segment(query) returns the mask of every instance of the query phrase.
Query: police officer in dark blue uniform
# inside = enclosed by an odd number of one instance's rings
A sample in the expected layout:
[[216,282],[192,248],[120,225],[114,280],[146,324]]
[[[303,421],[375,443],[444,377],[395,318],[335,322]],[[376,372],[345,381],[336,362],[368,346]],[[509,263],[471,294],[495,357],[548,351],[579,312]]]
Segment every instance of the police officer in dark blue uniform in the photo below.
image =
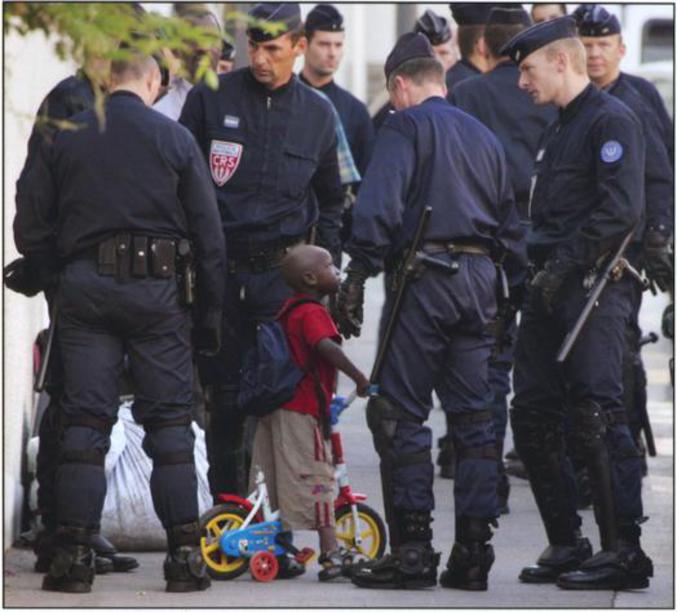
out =
[[352,154],[361,175],[365,174],[373,146],[374,130],[366,105],[345,89],[335,83],[333,76],[340,64],[343,51],[344,35],[343,15],[331,4],[316,5],[308,14],[305,23],[305,32],[308,42],[303,70],[300,75],[300,80],[312,87],[319,89],[331,100],[339,114],[345,130]]
[[458,27],[456,33],[461,59],[446,73],[446,85],[450,96],[456,84],[466,79],[483,73],[487,70],[484,46],[484,28],[491,10],[498,5],[491,3],[449,3],[452,16]]
[[[432,432],[424,424],[431,408],[431,391],[436,390],[445,412],[452,412],[454,440],[458,455],[455,485],[456,539],[441,585],[452,588],[484,590],[494,557],[489,541],[496,516],[497,459],[487,369],[493,341],[487,327],[496,314],[496,272],[490,254],[501,253],[520,261],[523,233],[517,217],[501,145],[486,127],[445,101],[444,72],[425,35],[410,33],[402,35],[384,64],[391,100],[397,110],[379,131],[372,159],[358,197],[353,235],[346,248],[352,257],[339,298],[339,327],[345,336],[360,334],[364,281],[384,268],[391,279],[425,207],[433,208],[421,248],[433,259],[460,266],[457,274],[424,264],[405,294],[379,378],[379,395],[369,400],[367,418],[380,459],[392,554],[354,573],[353,582],[359,586],[375,588],[416,588],[436,585],[439,554],[432,549],[433,471],[430,454]],[[388,318],[395,294],[387,294],[384,317]]]
[[[595,85],[619,99],[630,108],[641,121],[646,142],[645,186],[646,212],[642,231],[637,231],[627,255],[632,264],[639,268],[644,266],[649,277],[656,285],[664,290],[669,288],[673,282],[671,260],[668,249],[673,221],[674,194],[673,187],[673,174],[668,154],[662,139],[660,121],[654,111],[620,70],[620,63],[625,51],[618,18],[599,6],[593,6],[579,19],[578,30],[587,52],[588,74]],[[636,283],[634,310],[628,330],[627,352],[624,361],[624,388],[630,428],[637,443],[641,445],[642,413],[646,411],[646,377],[639,348],[641,333],[639,325],[639,312],[642,296],[642,286]]]
[[[452,34],[451,28],[448,20],[428,8],[420,18],[416,21],[413,31],[423,33],[429,40],[437,57],[447,72],[452,67],[457,54],[453,47]],[[378,130],[390,113],[394,111],[391,103],[387,102],[377,112],[373,118],[374,128]]]
[[[529,212],[532,224],[528,239],[529,257],[536,270],[524,305],[515,354],[514,395],[511,422],[517,451],[525,466],[550,544],[533,567],[524,568],[519,578],[525,582],[555,582],[565,589],[615,589],[648,587],[652,563],[639,546],[642,511],[640,462],[623,407],[621,369],[625,330],[632,308],[633,279],[626,273],[606,287],[566,361],[560,366],[554,358],[561,343],[582,310],[587,298],[587,287],[607,258],[640,223],[644,208],[645,143],[640,122],[624,104],[595,88],[587,76],[585,48],[576,36],[575,20],[567,16],[530,27],[511,40],[503,50],[520,66],[520,86],[531,94],[537,104],[555,103],[560,110],[558,119],[546,130],[537,154]],[[576,512],[575,486],[565,453],[563,425],[566,412],[589,473],[602,550],[591,557],[590,542],[580,536],[580,518]]]
[[[298,3],[264,3],[255,6],[249,13],[253,18],[281,25],[284,30],[273,33],[252,26],[247,32],[250,66],[220,76],[217,92],[203,85],[196,86],[187,98],[180,120],[196,137],[208,165],[221,213],[221,222],[226,236],[229,261],[223,324],[227,347],[217,358],[199,363],[201,381],[211,395],[207,442],[210,463],[209,478],[212,495],[246,491],[243,449],[243,418],[237,404],[242,354],[254,342],[256,323],[274,317],[291,293],[278,270],[281,260],[290,247],[317,234],[317,242],[328,249],[338,261],[340,248],[339,229],[344,197],[338,167],[334,116],[330,105],[293,75],[294,60],[306,49]],[[303,566],[297,563],[294,572],[303,572]]]
[[57,519],[57,549],[42,589],[71,592],[90,592],[93,579],[93,557],[90,547],[91,532],[98,527],[105,495],[104,461],[119,403],[118,378],[127,353],[135,386],[134,416],[146,429],[144,449],[154,462],[150,485],[155,509],[167,533],[169,551],[164,566],[168,592],[201,590],[209,586],[199,548],[198,504],[191,424],[192,376],[189,310],[180,302],[176,278],[177,252],[186,253],[189,239],[194,245],[197,270],[197,305],[206,326],[196,329],[196,348],[218,351],[218,330],[208,323],[220,317],[225,249],[215,200],[198,146],[188,131],[149,108],[160,88],[160,70],[154,58],[136,56],[114,62],[111,69],[112,90],[105,108],[105,130],[101,131],[97,115],[92,109],[71,117],[82,129],[59,132],[52,141],[42,140],[32,163],[17,185],[17,212],[14,227],[17,249],[48,274],[60,269],[56,297],[58,340],[64,371],[64,393],[62,399],[62,435],[56,479]]
[[[485,74],[467,79],[456,86],[451,95],[451,103],[478,119],[495,134],[504,147],[517,208],[521,221],[527,222],[527,206],[533,163],[539,141],[547,125],[556,118],[556,109],[552,106],[536,106],[527,93],[519,89],[517,84],[519,71],[516,65],[511,59],[501,55],[500,50],[511,38],[531,24],[531,19],[524,9],[493,8],[488,18],[484,35],[489,70]],[[506,337],[500,342],[502,348],[492,359],[490,365],[490,382],[494,395],[493,407],[499,457],[503,456],[503,444],[507,422],[507,397],[510,392],[510,371],[512,367],[516,326],[514,319],[523,292],[522,285],[524,278],[518,276],[512,278],[511,297],[504,310],[505,324]],[[510,486],[500,459],[499,503],[504,513],[508,511],[507,503]]]
[[[58,349],[55,345],[52,350],[45,386],[49,401],[41,417],[38,430],[40,443],[38,447],[36,477],[38,484],[38,510],[44,530],[39,534],[35,544],[36,561],[35,570],[42,573],[48,570],[53,554],[53,540],[56,529],[56,502],[55,477],[58,460],[60,432],[59,427],[60,400],[63,389],[62,366]],[[66,120],[78,113],[94,107],[96,87],[83,69],[58,83],[47,95],[39,107],[37,118],[28,143],[28,153],[22,176],[27,175],[43,139],[52,140],[58,131],[58,122]],[[111,571],[129,571],[139,566],[135,558],[118,554],[114,546],[101,533],[92,533],[91,544],[96,553],[96,573],[105,573]],[[103,61],[91,59],[86,68],[94,75],[106,67]],[[50,294],[47,298],[50,304],[54,296]]]

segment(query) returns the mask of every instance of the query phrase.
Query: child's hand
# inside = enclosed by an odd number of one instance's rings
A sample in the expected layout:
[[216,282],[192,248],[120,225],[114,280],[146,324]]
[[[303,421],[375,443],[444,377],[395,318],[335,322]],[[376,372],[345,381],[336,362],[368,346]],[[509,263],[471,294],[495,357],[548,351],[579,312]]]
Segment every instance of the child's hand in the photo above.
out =
[[356,380],[357,394],[360,397],[365,397],[369,396],[370,392],[371,384],[369,380],[362,374],[360,373],[360,377]]

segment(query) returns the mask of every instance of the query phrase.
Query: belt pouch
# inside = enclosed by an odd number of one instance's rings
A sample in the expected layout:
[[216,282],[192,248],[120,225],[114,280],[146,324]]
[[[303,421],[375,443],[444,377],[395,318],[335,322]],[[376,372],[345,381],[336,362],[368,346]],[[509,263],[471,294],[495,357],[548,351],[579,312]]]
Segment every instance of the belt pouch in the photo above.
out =
[[116,246],[116,242],[114,238],[111,238],[98,245],[97,271],[99,275],[106,276],[115,276],[117,267]]
[[130,234],[119,234],[115,236],[117,261],[116,278],[120,280],[128,279],[130,271],[130,261],[131,239]]
[[133,277],[140,278],[146,278],[148,275],[148,239],[143,236],[135,236],[132,238],[133,246],[132,261],[131,272]]
[[151,263],[152,277],[164,279],[170,278],[175,275],[176,247],[174,240],[164,239],[157,239],[152,241],[151,250]]

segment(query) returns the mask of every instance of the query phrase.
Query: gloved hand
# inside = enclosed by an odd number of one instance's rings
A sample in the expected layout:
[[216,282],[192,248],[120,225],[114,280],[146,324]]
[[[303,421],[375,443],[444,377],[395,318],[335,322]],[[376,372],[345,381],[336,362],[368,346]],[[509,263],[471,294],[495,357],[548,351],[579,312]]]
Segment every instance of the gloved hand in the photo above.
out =
[[198,320],[194,328],[193,338],[195,349],[202,355],[209,357],[215,356],[219,353],[221,346],[221,311],[209,310],[206,314]]
[[560,260],[548,260],[543,269],[538,272],[531,281],[530,287],[540,293],[540,302],[542,306],[548,314],[552,314],[554,309],[555,299],[562,285],[574,268],[573,262],[564,262]]
[[673,284],[673,265],[672,256],[669,249],[670,241],[669,236],[665,230],[662,228],[650,228],[645,232],[643,241],[644,251],[644,263],[647,276],[660,290],[664,292],[670,290]]
[[369,274],[360,266],[351,262],[346,272],[347,276],[341,286],[338,297],[337,310],[335,317],[338,328],[341,334],[347,339],[353,336],[359,337],[363,320],[364,285]]
[[43,261],[32,257],[21,257],[13,261],[3,268],[3,280],[6,287],[11,290],[29,297],[33,297],[42,291],[48,292],[52,289],[56,282],[58,277],[54,269]]

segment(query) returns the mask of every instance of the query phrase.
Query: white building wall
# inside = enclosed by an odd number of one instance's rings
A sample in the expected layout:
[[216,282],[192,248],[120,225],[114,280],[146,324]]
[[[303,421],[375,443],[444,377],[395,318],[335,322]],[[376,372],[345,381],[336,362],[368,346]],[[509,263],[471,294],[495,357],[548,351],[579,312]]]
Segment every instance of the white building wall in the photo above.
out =
[[[6,547],[12,544],[18,533],[23,493],[21,482],[22,460],[26,437],[32,429],[34,396],[32,389],[32,343],[38,331],[44,327],[47,321],[46,304],[42,296],[29,299],[3,288],[4,314],[3,322],[4,330],[3,357],[4,377],[3,402],[3,453],[5,485],[4,522],[4,539]],[[5,81],[3,123],[5,143],[4,154],[4,220],[3,253],[5,264],[17,257],[12,231],[12,224],[15,212],[15,185],[25,160],[27,145],[34,117],[43,98],[55,84],[73,72],[73,66],[60,62],[42,33],[36,33],[23,38],[14,34],[5,39],[4,71]]]

